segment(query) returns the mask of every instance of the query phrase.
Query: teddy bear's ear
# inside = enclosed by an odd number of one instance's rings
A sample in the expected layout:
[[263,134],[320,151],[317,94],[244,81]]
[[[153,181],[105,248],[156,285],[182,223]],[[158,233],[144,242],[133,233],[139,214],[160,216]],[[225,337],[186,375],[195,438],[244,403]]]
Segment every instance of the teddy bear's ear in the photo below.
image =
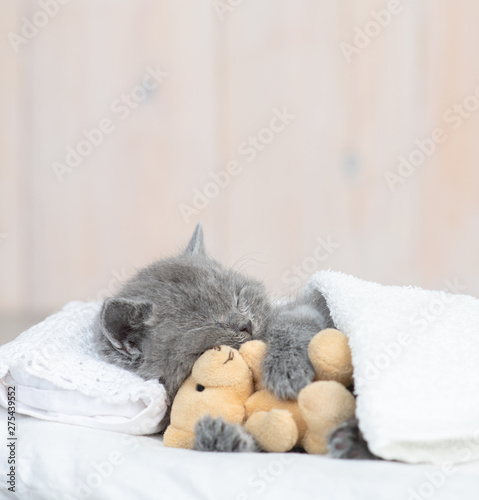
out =
[[253,340],[243,344],[240,348],[239,352],[252,372],[253,374],[253,380],[255,385],[255,389],[258,390],[262,387],[261,380],[262,382],[262,364],[266,354],[267,346],[265,342],[258,340]]
[[193,367],[192,374],[193,379],[198,383],[206,387],[227,387],[236,386],[252,380],[252,375],[246,363],[237,350],[227,346],[219,346],[205,352],[195,363]]

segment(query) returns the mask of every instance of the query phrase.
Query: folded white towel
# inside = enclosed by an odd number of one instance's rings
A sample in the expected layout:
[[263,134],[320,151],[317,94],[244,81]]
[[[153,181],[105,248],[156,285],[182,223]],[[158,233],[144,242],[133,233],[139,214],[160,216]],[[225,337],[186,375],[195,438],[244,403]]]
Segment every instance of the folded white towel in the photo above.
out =
[[132,434],[149,434],[158,432],[160,422],[166,411],[166,390],[155,380],[146,381],[134,374],[104,361],[97,354],[92,343],[93,321],[101,306],[101,302],[71,302],[60,311],[26,331],[13,341],[0,348],[0,406],[8,407],[8,387],[15,386],[16,412],[43,419]]
[[324,271],[314,274],[308,285],[324,294],[337,327],[349,336],[354,369],[359,424],[372,452],[381,457],[409,462],[423,462],[442,463],[446,461],[457,462],[479,459],[479,299],[470,296],[436,291],[428,291],[413,287],[385,286],[360,280],[338,272]]

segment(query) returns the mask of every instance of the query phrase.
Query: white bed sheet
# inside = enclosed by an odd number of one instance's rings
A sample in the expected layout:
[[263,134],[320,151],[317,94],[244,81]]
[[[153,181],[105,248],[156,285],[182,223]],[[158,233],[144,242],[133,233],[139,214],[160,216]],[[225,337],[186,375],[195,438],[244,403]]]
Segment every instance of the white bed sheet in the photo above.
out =
[[[5,453],[1,452],[0,469],[0,498],[13,498],[41,500],[105,499],[124,500],[192,499],[225,500],[283,499],[368,500],[415,500],[429,498],[436,500],[477,500],[479,493],[479,461],[454,467],[453,472],[445,473],[435,466],[376,461],[346,461],[302,454],[238,454],[208,453],[166,448],[158,436],[136,436],[41,420],[16,414],[17,434],[16,494],[9,493],[6,488],[7,463]],[[0,414],[0,448],[6,451],[6,411],[2,408]]]

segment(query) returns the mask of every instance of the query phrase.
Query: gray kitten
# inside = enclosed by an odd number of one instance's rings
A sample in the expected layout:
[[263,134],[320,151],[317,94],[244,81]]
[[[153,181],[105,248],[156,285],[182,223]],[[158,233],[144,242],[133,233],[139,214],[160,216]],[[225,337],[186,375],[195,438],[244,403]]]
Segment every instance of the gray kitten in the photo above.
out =
[[[269,344],[263,367],[265,386],[280,398],[295,398],[301,389],[313,380],[314,372],[307,355],[307,347],[311,338],[320,330],[334,325],[325,300],[319,292],[311,290],[303,293],[295,301],[272,307],[262,284],[224,267],[207,255],[204,248],[202,227],[199,223],[184,253],[177,256],[160,260],[141,270],[113,297],[105,301],[95,324],[96,340],[100,352],[106,360],[136,373],[145,379],[157,379],[166,387],[169,409],[176,392],[190,373],[194,363],[202,353],[216,345],[224,344],[236,348],[252,338],[264,340]],[[258,446],[242,427],[231,425],[219,419],[206,418],[198,424],[196,449],[223,451],[256,451]],[[161,425],[163,429],[169,422],[169,410]]]
[[[113,297],[105,301],[96,322],[95,337],[100,352],[106,360],[136,373],[145,379],[158,379],[166,388],[169,407],[180,386],[188,376],[196,359],[205,351],[216,345],[224,344],[236,348],[247,340],[263,337],[270,317],[271,306],[264,287],[261,283],[225,268],[204,252],[202,226],[198,225],[186,249],[181,255],[158,261],[141,270]],[[163,428],[168,424],[169,412],[162,423]]]

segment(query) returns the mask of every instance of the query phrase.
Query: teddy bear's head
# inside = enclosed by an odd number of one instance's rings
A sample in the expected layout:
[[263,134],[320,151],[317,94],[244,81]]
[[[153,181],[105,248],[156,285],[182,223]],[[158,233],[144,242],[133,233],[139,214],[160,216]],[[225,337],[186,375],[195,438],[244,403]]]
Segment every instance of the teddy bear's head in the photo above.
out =
[[237,393],[241,393],[250,391],[251,380],[252,376],[249,368],[244,359],[236,349],[226,346],[217,346],[205,352],[196,362],[193,367],[191,375],[192,380],[199,386],[203,387],[206,389],[197,388],[196,392],[203,392],[207,389],[229,388],[233,389]]
[[243,358],[236,349],[225,346],[219,346],[205,352],[195,363],[191,375],[180,388],[173,403],[171,415],[171,425],[182,430],[193,432],[195,425],[202,416],[209,415],[216,417],[220,416],[232,423],[242,423],[245,415],[244,403],[253,391],[253,379],[251,371]]

